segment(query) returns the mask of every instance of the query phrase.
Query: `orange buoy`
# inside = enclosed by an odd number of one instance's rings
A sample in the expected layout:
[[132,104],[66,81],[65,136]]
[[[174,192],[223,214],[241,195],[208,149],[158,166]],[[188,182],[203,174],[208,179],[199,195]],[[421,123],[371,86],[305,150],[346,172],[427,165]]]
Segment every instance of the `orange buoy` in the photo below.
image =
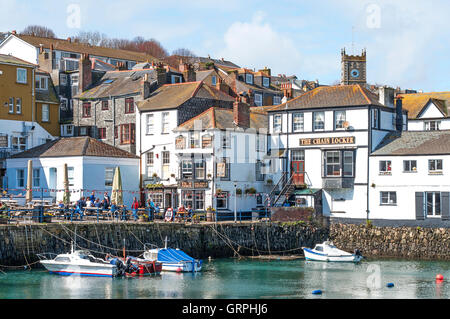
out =
[[443,281],[444,279],[443,275],[442,274],[438,274],[437,276],[436,274],[436,280],[439,281]]

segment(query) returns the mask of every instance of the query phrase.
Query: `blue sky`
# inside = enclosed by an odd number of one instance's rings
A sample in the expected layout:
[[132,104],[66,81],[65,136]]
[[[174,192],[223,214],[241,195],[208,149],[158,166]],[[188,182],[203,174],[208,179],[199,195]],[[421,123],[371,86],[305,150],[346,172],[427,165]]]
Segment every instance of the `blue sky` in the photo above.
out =
[[[428,91],[450,91],[450,61],[448,52],[450,48],[450,21],[447,16],[450,11],[450,1],[444,0],[390,0],[322,0],[318,1],[288,0],[269,1],[239,0],[216,1],[196,0],[187,1],[165,0],[91,1],[83,0],[35,1],[13,0],[0,0],[0,8],[7,13],[0,22],[0,31],[22,30],[29,24],[47,25],[61,38],[76,34],[80,31],[98,31],[111,37],[130,38],[137,36],[157,39],[170,52],[181,47],[191,49],[196,55],[228,59],[244,67],[257,69],[267,67],[271,68],[273,74],[297,75],[300,79],[317,80],[324,84],[333,84],[340,79],[340,49],[346,47],[347,52],[359,53],[366,47],[368,57],[367,76],[370,83],[384,84]],[[73,27],[70,22],[74,12],[71,5],[76,5],[80,10],[80,28]]]

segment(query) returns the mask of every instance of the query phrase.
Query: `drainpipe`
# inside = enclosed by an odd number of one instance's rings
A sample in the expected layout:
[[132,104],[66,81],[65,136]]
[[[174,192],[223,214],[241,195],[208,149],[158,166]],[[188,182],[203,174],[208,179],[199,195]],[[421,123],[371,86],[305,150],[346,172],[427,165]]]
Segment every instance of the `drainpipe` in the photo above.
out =
[[370,162],[370,155],[372,151],[372,110],[371,106],[368,107],[369,115],[369,129],[368,144],[367,165],[367,198],[366,219],[366,223],[369,219],[369,215],[370,211],[369,207],[369,200],[370,184],[369,186],[370,180],[370,166],[369,168]]
[[[32,126],[34,126],[35,118],[36,114],[35,116],[36,109],[35,111],[36,106],[35,95],[35,70],[33,67],[32,72],[32,79],[31,83],[32,87],[32,118],[31,123],[32,121]],[[33,138],[33,133],[32,131],[30,132],[31,136],[31,148],[34,147]],[[23,110],[20,111],[23,112]]]
[[[115,148],[116,144],[115,131],[116,127],[115,122],[115,110],[116,106],[115,105],[115,101],[116,99],[111,97],[110,95],[109,99],[111,100],[112,98],[113,104],[113,138],[114,136],[113,141],[113,145]],[[119,137],[119,130],[117,130],[118,134],[118,139]]]

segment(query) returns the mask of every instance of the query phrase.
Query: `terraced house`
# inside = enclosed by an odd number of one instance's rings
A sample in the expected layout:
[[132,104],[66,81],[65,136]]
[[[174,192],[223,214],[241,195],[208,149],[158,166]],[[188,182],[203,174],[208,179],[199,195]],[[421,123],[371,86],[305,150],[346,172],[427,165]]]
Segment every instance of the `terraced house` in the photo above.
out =
[[59,102],[51,80],[48,74],[37,69],[37,65],[30,63],[9,55],[4,55],[0,54],[0,125],[1,129],[0,136],[0,181],[2,181],[6,169],[5,160],[14,154],[42,144],[58,136],[59,130],[59,120],[58,116],[59,108]]

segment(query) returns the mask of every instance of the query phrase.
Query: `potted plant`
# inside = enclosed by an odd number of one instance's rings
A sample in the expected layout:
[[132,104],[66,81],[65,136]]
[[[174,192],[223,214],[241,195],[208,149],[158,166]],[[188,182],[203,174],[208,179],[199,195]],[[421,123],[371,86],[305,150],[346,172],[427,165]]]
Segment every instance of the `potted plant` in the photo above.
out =
[[207,174],[208,179],[211,179],[212,175],[211,174]]
[[256,194],[256,189],[252,187],[247,189],[246,188],[245,192],[246,196],[248,194]]
[[239,195],[237,196],[242,195],[242,189],[238,188],[236,190],[236,195]]
[[148,215],[146,214],[142,214],[141,216],[140,214],[138,218],[139,222],[144,222],[148,221]]
[[48,212],[45,212],[43,216],[43,222],[46,223],[51,223],[52,221],[53,214]]

